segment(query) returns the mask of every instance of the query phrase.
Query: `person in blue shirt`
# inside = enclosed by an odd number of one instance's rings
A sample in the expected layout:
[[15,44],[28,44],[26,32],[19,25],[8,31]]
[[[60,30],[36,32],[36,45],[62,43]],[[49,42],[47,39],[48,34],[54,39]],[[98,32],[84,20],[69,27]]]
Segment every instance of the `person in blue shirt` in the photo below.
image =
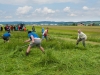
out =
[[41,31],[42,33],[42,41],[44,38],[44,34],[43,36],[44,30],[43,26]]
[[40,50],[44,53],[45,53],[44,50],[44,49],[41,45],[41,40],[38,35],[34,32],[30,31],[28,31],[28,35],[29,39],[24,42],[30,42],[30,43],[27,49],[26,54],[27,56],[29,53],[31,48],[35,45],[40,48]]
[[9,38],[11,35],[9,30],[8,32],[4,33],[3,36],[4,43],[7,42],[9,42]]

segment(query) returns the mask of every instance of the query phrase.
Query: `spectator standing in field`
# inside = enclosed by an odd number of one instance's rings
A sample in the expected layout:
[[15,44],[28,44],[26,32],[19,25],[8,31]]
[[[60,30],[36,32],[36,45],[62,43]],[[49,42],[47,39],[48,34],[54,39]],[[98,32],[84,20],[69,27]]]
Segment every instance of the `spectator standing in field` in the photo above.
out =
[[1,31],[3,31],[3,27],[1,25]]
[[83,45],[85,48],[85,42],[87,38],[86,34],[84,33],[79,29],[78,32],[78,36],[76,44],[77,46],[81,40]]
[[26,27],[24,26],[23,25],[23,30],[26,31]]
[[6,26],[4,26],[5,31],[7,31]]
[[12,31],[13,31],[14,28],[12,24],[10,27],[11,32]]
[[42,41],[44,38],[44,34],[43,36],[44,30],[43,26],[41,31],[42,33]]
[[2,37],[3,37],[4,43],[7,42],[9,42],[9,38],[11,35],[9,30],[8,32],[4,33]]
[[44,37],[46,40],[47,42],[48,38],[48,26],[45,31],[43,33]]
[[32,31],[35,32],[35,28],[36,27],[32,26]]
[[16,31],[16,27],[14,25],[13,27],[14,31]]
[[18,26],[15,26],[15,30],[18,31]]
[[29,31],[28,30],[28,35],[29,39],[24,42],[30,42],[30,43],[27,49],[26,54],[27,56],[29,53],[31,48],[36,45],[38,47],[39,47],[42,52],[45,53],[43,47],[41,45],[41,40],[35,32]]
[[7,23],[6,27],[6,31],[10,31],[10,27]]
[[3,31],[3,27],[1,25],[0,27],[0,31]]
[[18,29],[20,32],[21,27],[22,26],[18,25]]

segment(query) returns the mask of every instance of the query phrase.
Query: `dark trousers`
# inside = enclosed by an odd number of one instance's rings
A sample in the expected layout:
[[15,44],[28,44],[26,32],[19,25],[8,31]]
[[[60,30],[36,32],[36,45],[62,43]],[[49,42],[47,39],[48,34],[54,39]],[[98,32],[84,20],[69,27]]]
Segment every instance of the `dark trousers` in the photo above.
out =
[[85,38],[79,38],[76,43],[77,46],[81,40],[83,45],[85,48]]

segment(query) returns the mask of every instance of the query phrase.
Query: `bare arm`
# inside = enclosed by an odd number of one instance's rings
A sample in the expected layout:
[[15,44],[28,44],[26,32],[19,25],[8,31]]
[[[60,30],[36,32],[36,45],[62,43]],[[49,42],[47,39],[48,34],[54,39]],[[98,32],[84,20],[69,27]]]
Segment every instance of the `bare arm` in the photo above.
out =
[[32,42],[34,42],[34,37],[31,35]]
[[29,39],[24,42],[30,42],[30,39]]

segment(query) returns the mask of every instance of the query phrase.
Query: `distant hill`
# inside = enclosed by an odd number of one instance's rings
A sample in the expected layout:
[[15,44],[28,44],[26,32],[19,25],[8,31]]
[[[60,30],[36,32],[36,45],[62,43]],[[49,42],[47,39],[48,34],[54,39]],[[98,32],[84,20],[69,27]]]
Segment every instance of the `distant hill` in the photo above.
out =
[[34,22],[30,22],[18,21],[13,21],[11,22],[0,22],[0,24],[7,25],[5,24],[13,25],[17,25],[21,23],[25,24],[26,25],[34,25],[32,24],[41,25],[71,25],[75,23],[76,24],[82,23],[83,24],[94,24],[92,23],[97,24],[99,25],[100,23],[100,21],[86,21],[74,22],[61,22],[49,21],[44,21]]

